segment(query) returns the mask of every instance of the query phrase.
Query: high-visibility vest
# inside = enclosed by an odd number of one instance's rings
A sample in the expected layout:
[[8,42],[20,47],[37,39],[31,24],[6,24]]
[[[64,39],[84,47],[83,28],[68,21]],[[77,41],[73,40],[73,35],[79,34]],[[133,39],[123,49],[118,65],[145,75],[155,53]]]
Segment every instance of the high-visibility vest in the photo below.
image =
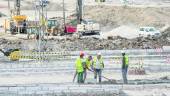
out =
[[125,55],[125,64],[127,67],[129,63],[129,59],[128,55]]
[[90,68],[92,62],[88,60],[88,57],[86,60],[86,64],[87,68]]
[[82,60],[79,56],[79,58],[77,58],[76,63],[76,70],[79,74],[79,72],[83,72],[84,71],[83,64],[83,58]]
[[48,21],[47,21],[45,17],[44,17],[40,19],[40,23],[41,25],[45,25],[46,26]]
[[96,68],[96,62],[99,62],[100,64],[100,69],[103,69],[104,67],[104,63],[102,57],[101,58],[99,61],[96,56],[93,61],[93,67]]

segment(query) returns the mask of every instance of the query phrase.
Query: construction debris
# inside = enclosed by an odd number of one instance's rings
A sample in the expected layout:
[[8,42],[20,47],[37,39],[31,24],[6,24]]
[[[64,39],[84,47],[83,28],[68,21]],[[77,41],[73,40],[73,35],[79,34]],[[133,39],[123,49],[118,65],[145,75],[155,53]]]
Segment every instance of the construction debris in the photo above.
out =
[[104,26],[101,27],[109,26],[113,26],[111,27],[116,28],[118,26],[127,25],[139,27],[142,26],[153,26],[157,28],[161,28],[162,27],[166,24],[168,23],[169,25],[170,21],[169,18],[170,14],[169,7],[165,7],[161,8],[157,7],[135,7],[112,6],[86,6],[85,9],[85,16],[93,19],[97,21]]
[[131,68],[128,70],[128,74],[131,75],[145,75],[146,73],[144,68]]
[[[45,43],[46,45],[48,51],[49,49],[53,51],[58,50],[67,50],[71,51],[80,50],[99,50],[106,49],[111,50],[127,48],[128,49],[149,49],[154,48],[152,49],[159,48],[160,48],[164,46],[169,46],[170,44],[170,42],[168,38],[170,38],[170,31],[169,29],[164,32],[163,32],[161,37],[157,38],[151,38],[145,37],[147,38],[142,37],[138,37],[133,39],[129,39],[118,36],[115,37],[111,36],[109,38],[105,39],[93,37],[89,37],[79,38],[74,35],[64,36],[59,37],[61,38],[52,38],[48,40],[47,39]],[[20,47],[18,48],[24,49],[21,47],[25,46],[29,46],[28,45],[28,43],[30,43],[29,45],[36,45],[31,43],[35,43],[36,42],[27,42],[27,40],[20,40],[14,41],[16,40],[10,40],[3,38],[1,38],[0,42],[1,46],[0,46],[1,48],[5,47],[7,48],[9,47],[10,49],[12,45],[15,49],[16,48]],[[55,46],[47,46],[49,45],[57,45]],[[25,43],[26,41],[27,43]],[[23,46],[21,46],[22,44]]]

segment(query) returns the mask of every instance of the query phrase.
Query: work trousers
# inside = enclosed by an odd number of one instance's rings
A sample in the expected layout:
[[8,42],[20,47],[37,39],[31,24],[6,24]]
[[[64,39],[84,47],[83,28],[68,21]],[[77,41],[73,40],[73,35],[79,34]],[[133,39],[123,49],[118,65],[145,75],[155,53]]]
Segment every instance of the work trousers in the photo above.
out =
[[94,79],[97,79],[97,76],[99,78],[99,82],[100,84],[102,80],[101,75],[102,77],[102,69],[94,69],[95,73],[94,71]]
[[77,81],[79,83],[84,83],[83,76],[83,72],[78,72]]
[[87,70],[85,69],[84,68],[83,77],[84,83],[87,75]]
[[124,68],[122,68],[122,75],[124,84],[127,84],[128,82],[127,77],[128,67]]

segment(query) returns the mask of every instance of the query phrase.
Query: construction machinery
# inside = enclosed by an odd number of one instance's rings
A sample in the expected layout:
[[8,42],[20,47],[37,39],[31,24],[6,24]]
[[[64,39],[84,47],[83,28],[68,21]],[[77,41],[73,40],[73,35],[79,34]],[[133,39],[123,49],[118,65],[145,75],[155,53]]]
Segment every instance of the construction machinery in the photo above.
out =
[[[76,32],[80,35],[80,36],[88,34],[100,34],[100,24],[91,19],[84,19],[83,16],[83,0],[77,0],[77,11],[76,18],[77,16],[76,23],[77,21],[76,25],[66,24],[65,15],[65,11],[63,8],[64,23],[63,21],[64,25],[62,26],[61,27],[62,23],[61,25],[56,19],[50,19],[48,20],[44,17],[46,19],[45,22],[47,23],[46,27],[47,31],[47,35],[51,35],[53,36],[62,34],[63,32],[67,34],[77,33]],[[15,0],[15,7],[13,12],[12,10],[11,19],[7,20],[8,21],[4,24],[9,26],[8,29],[5,25],[5,30],[9,30],[12,34],[23,33],[28,33],[28,31],[36,29],[40,25],[36,25],[36,28],[31,26],[34,26],[29,24],[31,23],[28,22],[33,22],[28,20],[27,21],[27,16],[21,15],[20,14],[20,8],[21,0]],[[40,5],[47,6],[47,0],[42,0]],[[39,4],[39,3],[40,2],[36,3]],[[63,5],[64,7],[64,2]],[[39,24],[38,22],[37,24]],[[30,27],[32,28],[29,28]]]
[[27,16],[23,15],[15,15],[17,16],[12,16],[12,20],[10,20],[10,31],[12,34],[21,33],[26,33],[24,34],[28,33],[26,31],[26,22]]
[[93,20],[91,19],[83,19],[80,25],[79,23],[77,26],[77,30],[80,35],[94,35],[92,34],[96,35],[94,34],[99,35],[100,35],[100,25]]
[[5,51],[5,50],[0,49],[0,53],[1,51],[5,56],[9,57],[11,61],[16,61],[20,59],[19,56],[20,58],[20,50],[18,49],[10,49]]
[[83,0],[77,0],[77,31],[80,36],[86,35],[87,34],[91,34],[89,35],[95,34],[100,35],[100,24],[99,24],[93,20],[91,19],[83,19]]
[[5,23],[4,26],[6,27],[4,27],[6,31],[7,31],[7,30],[11,32],[11,34],[24,33],[26,33],[26,24],[27,16],[23,15],[20,15],[20,2],[22,1],[18,0],[15,0],[14,5],[14,10],[11,10],[9,7],[10,15],[10,19],[6,20],[5,19]]
[[47,24],[48,22],[47,27],[47,35],[55,36],[58,35],[62,34],[63,31],[62,28],[61,24],[59,23],[57,19],[48,19]]

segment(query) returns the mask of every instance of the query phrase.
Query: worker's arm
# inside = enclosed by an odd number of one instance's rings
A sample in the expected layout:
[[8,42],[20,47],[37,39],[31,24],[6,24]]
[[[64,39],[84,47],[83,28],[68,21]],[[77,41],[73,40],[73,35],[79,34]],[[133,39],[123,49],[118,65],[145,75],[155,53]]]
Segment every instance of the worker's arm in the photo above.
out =
[[94,70],[94,66],[92,65],[94,65],[94,61],[92,61],[91,68],[93,70]]
[[103,62],[103,69],[105,67]]
[[103,60],[102,62],[103,68],[105,67],[104,64]]
[[90,68],[89,68],[86,64],[86,68],[90,71],[93,71],[90,69],[91,67],[92,69],[92,65],[90,65]]

